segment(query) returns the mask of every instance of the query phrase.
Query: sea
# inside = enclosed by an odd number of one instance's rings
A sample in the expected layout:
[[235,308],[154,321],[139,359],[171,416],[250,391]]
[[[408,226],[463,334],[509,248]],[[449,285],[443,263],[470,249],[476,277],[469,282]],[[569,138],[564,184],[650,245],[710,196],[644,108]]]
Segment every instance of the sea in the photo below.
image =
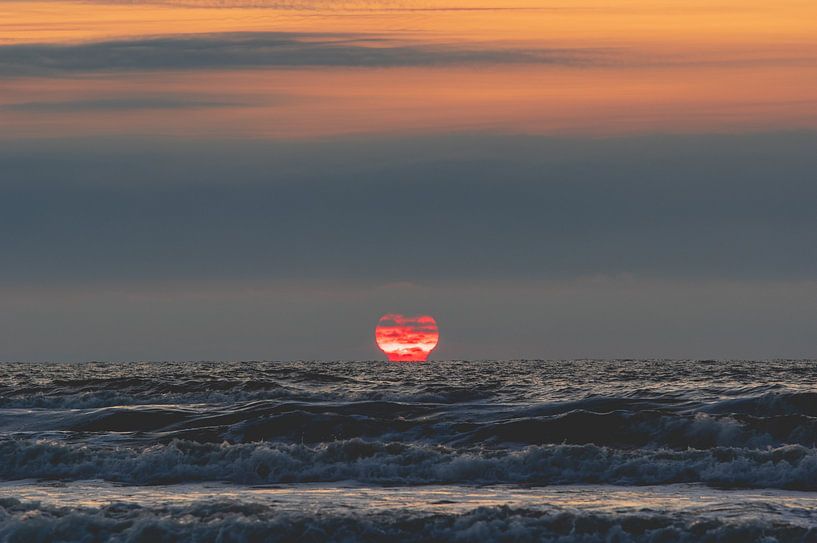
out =
[[817,542],[817,360],[512,360],[436,361],[427,362],[337,361],[65,363],[0,363],[0,542],[214,542],[534,542]]

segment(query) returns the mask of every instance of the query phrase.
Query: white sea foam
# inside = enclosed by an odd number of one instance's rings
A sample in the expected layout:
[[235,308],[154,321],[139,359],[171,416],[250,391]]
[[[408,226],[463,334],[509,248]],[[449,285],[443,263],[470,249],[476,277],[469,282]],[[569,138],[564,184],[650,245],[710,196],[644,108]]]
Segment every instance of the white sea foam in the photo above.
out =
[[0,541],[7,543],[42,541],[62,541],[67,543],[92,541],[138,542],[179,541],[246,543],[264,541],[384,542],[389,541],[415,542],[436,541],[478,542],[493,541],[548,541],[566,543],[648,543],[719,541],[770,543],[815,541],[817,530],[799,523],[788,523],[760,518],[721,519],[688,517],[664,512],[608,513],[553,507],[521,508],[503,506],[475,508],[459,514],[404,510],[346,513],[330,512],[321,514],[282,512],[273,506],[226,500],[149,508],[132,504],[118,503],[105,507],[54,507],[11,499],[0,499]]

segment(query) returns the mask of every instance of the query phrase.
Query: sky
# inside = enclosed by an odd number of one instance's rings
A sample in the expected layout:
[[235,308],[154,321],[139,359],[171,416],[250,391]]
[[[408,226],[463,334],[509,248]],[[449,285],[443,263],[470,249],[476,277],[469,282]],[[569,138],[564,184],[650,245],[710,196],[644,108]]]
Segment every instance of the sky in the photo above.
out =
[[0,361],[382,359],[373,331],[382,314],[433,315],[440,329],[435,359],[640,357],[727,358],[817,357],[817,6],[812,0],[569,0],[229,0],[101,1],[0,0]]

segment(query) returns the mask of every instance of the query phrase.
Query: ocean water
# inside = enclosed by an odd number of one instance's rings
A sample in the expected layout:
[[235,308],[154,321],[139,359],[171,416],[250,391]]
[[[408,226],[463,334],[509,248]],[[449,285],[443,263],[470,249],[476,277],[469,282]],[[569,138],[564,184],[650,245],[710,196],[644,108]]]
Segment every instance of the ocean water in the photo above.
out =
[[78,542],[445,541],[673,542],[690,541],[817,542],[817,361],[574,360],[570,361],[434,361],[422,364],[350,361],[168,363],[0,364],[0,542],[74,541]]

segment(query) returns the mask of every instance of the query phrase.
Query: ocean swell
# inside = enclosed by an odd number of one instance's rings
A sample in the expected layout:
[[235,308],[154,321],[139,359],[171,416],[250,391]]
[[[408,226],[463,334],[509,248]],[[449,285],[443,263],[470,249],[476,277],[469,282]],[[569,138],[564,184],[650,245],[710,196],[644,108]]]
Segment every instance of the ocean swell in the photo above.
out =
[[[523,405],[469,403],[459,405],[376,401],[354,402],[294,402],[259,401],[224,405],[163,405],[127,406],[55,411],[22,409],[0,409],[0,429],[11,435],[32,437],[46,432],[60,432],[69,436],[126,437],[135,442],[167,442],[177,439],[217,443],[244,443],[260,441],[275,441],[313,444],[358,438],[370,440],[465,446],[485,445],[493,447],[558,444],[593,444],[623,449],[645,448],[702,449],[717,447],[735,447],[759,449],[795,444],[810,447],[817,443],[817,417],[798,413],[761,416],[741,413],[716,413],[692,410],[675,410],[649,407],[600,411],[569,409],[586,403],[573,401],[564,406],[554,403],[533,408]],[[600,409],[596,398],[585,407]],[[622,404],[608,399],[607,404]]]
[[280,443],[214,444],[176,440],[170,443],[143,448],[107,447],[42,440],[6,440],[0,443],[0,478],[7,480],[35,478],[64,480],[97,479],[133,484],[163,484],[190,481],[224,481],[247,484],[350,481],[373,484],[477,484],[520,483],[536,485],[595,483],[642,485],[677,483],[700,483],[721,487],[777,488],[817,490],[817,450],[796,445],[760,450],[721,447],[704,450],[623,450],[591,445],[528,446],[516,450],[475,448],[457,449],[441,446],[375,442],[354,439],[314,445]]

